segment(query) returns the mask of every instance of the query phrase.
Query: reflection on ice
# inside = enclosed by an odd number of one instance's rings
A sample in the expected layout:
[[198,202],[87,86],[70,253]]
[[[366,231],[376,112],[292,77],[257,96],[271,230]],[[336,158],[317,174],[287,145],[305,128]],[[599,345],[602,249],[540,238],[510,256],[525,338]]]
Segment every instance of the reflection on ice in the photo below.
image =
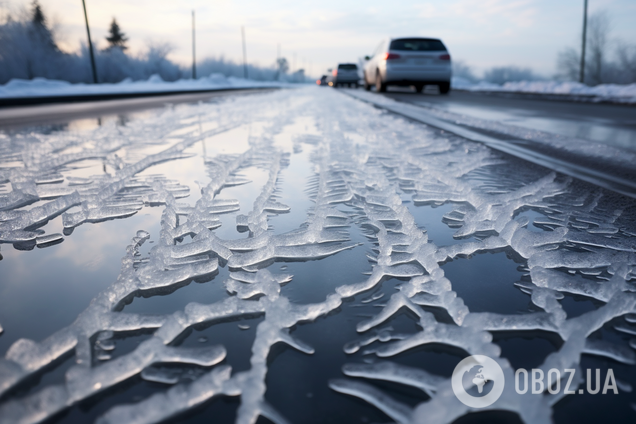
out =
[[[312,389],[312,399],[338,399],[350,408],[349,421],[365,407],[347,400],[357,396],[396,422],[452,422],[472,411],[458,402],[450,389],[450,375],[428,363],[405,363],[405,355],[434,345],[465,354],[485,354],[498,361],[509,381],[521,360],[513,348],[540,339],[530,359],[537,368],[579,369],[584,354],[630,366],[636,364],[634,275],[636,226],[634,202],[506,157],[487,148],[388,115],[334,91],[306,89],[242,97],[223,102],[183,106],[118,125],[111,123],[84,131],[4,135],[0,155],[0,240],[10,252],[0,265],[2,299],[26,297],[15,286],[41,274],[15,266],[40,251],[17,253],[11,249],[45,248],[37,260],[46,266],[55,254],[76,266],[72,271],[87,276],[86,256],[95,257],[125,230],[129,242],[118,273],[92,293],[93,301],[73,305],[75,320],[49,323],[46,336],[29,332],[16,336],[16,320],[0,315],[5,331],[15,333],[0,365],[0,421],[32,423],[52,419],[91,400],[109,399],[113,387],[152,381],[152,392],[93,411],[90,419],[102,423],[144,423],[164,421],[190,411],[217,397],[241,399],[234,418],[240,423],[254,423],[262,416],[278,424],[299,413],[268,385],[293,384],[293,376],[270,375],[282,345],[304,357],[321,385]],[[512,411],[527,423],[549,422],[561,395],[520,396],[509,388],[492,409]],[[406,403],[379,380],[416,389],[415,401]],[[323,328],[323,320],[334,328],[317,337],[296,335],[300,328]],[[54,381],[36,378],[63,365],[69,368]],[[593,336],[600,329],[623,335],[610,340]],[[592,307],[573,307],[571,297],[590,299]],[[59,298],[72,298],[73,287],[60,284]],[[334,344],[331,333],[346,334],[348,342]],[[337,361],[342,375],[322,373]],[[127,224],[152,211],[134,230]],[[316,408],[305,421],[321,421]],[[541,350],[549,336],[559,341]],[[319,359],[319,352],[330,352],[329,360]]]

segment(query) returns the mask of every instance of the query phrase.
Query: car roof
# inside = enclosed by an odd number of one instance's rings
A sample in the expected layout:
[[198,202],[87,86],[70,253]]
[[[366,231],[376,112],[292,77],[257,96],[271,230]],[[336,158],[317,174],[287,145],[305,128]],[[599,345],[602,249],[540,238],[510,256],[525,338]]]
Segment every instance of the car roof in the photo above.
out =
[[389,38],[390,41],[404,39],[417,39],[434,40],[441,41],[441,39],[439,38],[434,37],[416,36],[404,36],[400,37],[393,37]]

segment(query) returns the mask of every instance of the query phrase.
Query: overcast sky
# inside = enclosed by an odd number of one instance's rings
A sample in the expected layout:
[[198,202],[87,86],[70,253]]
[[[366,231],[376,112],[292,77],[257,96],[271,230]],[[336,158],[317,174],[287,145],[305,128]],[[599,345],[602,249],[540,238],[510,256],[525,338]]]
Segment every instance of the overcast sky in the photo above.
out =
[[[441,38],[449,49],[454,60],[462,60],[478,71],[497,65],[514,65],[528,67],[547,76],[554,74],[557,52],[567,46],[578,47],[582,21],[583,0],[433,0],[429,1],[373,0],[360,1],[342,0],[293,1],[279,0],[241,1],[217,0],[86,0],[93,39],[101,48],[106,45],[105,36],[111,20],[114,16],[129,38],[130,52],[139,53],[150,42],[169,42],[174,48],[170,58],[184,65],[191,62],[191,10],[196,10],[197,34],[197,58],[222,55],[236,61],[241,60],[241,25],[246,29],[248,62],[273,66],[279,42],[282,53],[293,64],[295,54],[297,67],[306,67],[315,76],[336,62],[351,61],[370,53],[384,36],[428,36]],[[76,51],[86,39],[81,0],[40,0],[48,19],[58,26],[64,49]],[[632,42],[636,40],[636,0],[589,0],[591,13],[603,9],[608,11],[612,22],[612,37]],[[11,10],[30,6],[31,0],[0,0]]]

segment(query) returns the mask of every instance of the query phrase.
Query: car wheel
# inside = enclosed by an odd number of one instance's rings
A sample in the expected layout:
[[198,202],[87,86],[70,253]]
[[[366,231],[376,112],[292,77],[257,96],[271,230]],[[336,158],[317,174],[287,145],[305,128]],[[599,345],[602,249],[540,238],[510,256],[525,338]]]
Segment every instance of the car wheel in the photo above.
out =
[[414,86],[415,88],[416,93],[421,93],[423,91],[424,85],[422,84],[417,84]]
[[366,74],[364,76],[364,88],[366,91],[370,91],[371,89],[371,84],[367,81]]
[[440,94],[448,94],[450,91],[450,82],[446,82],[438,84]]
[[375,84],[377,93],[378,92],[385,92],[386,90],[386,83],[383,82],[380,74],[379,71],[376,73],[376,77]]

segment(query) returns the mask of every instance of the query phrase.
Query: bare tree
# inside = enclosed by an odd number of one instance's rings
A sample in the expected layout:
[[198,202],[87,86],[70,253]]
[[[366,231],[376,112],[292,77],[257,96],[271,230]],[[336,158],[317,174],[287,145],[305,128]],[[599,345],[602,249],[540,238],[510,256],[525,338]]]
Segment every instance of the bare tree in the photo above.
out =
[[533,72],[530,68],[524,68],[513,66],[502,66],[498,67],[494,67],[489,69],[484,72],[484,80],[497,84],[503,84],[507,82],[528,81],[538,80],[541,78],[536,75]]
[[589,18],[588,25],[587,41],[589,48],[589,58],[586,62],[586,73],[590,84],[595,85],[603,83],[603,67],[604,63],[607,59],[608,47],[610,28],[610,19],[607,11],[600,11],[595,13]]
[[636,82],[636,45],[630,45],[624,42],[619,42],[616,50],[617,62],[617,68],[619,69],[621,81],[623,83],[631,83]]
[[[585,67],[585,84],[597,85],[604,82],[604,73],[608,60],[610,37],[610,25],[611,21],[607,12],[605,10],[596,12],[589,17],[587,28],[587,51]],[[580,58],[581,52],[577,49],[569,47],[561,51],[557,57],[557,61],[558,77],[569,80],[574,81],[578,79],[580,68]]]
[[459,60],[453,60],[452,65],[452,69],[453,77],[463,78],[471,82],[475,82],[479,79],[475,75],[472,68],[468,64],[463,61]]
[[571,47],[569,47],[559,52],[557,59],[557,71],[558,69],[557,77],[571,81],[576,81],[579,76],[580,66],[580,52]]

